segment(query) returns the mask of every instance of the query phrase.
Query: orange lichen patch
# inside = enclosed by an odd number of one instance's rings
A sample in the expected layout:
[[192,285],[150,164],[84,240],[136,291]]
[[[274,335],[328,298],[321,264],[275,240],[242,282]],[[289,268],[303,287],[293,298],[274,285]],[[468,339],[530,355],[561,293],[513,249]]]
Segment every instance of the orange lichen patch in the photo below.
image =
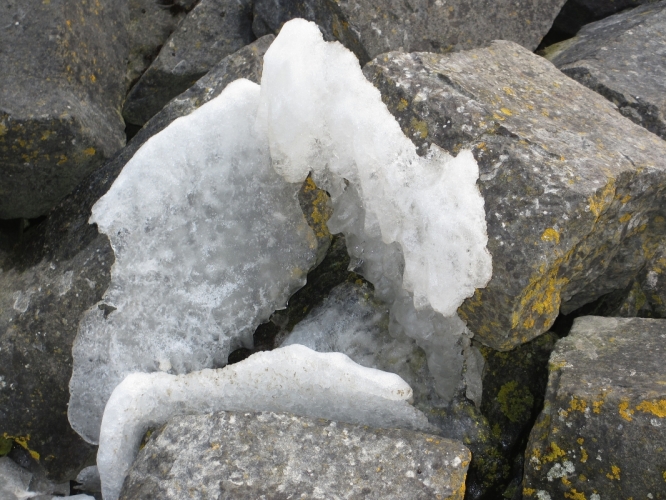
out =
[[606,474],[606,477],[610,480],[620,480],[620,473],[621,471],[619,467],[615,465],[611,465],[611,473]]
[[629,402],[626,400],[622,400],[618,406],[619,413],[622,418],[630,423],[633,419],[631,415],[634,413],[634,410],[629,409]]
[[587,408],[587,402],[582,399],[578,399],[580,398],[573,397],[569,405],[570,411],[577,411],[584,412]]
[[602,394],[599,400],[595,401],[592,402],[593,413],[597,414],[601,414],[601,409],[605,401],[605,396],[606,395]]
[[565,492],[563,497],[568,498],[574,500],[586,500],[586,497],[583,492],[578,492],[575,488],[570,491],[571,492]]
[[547,450],[549,452],[542,457],[545,462],[552,462],[565,455],[565,451],[560,448],[555,442],[551,442]]
[[636,406],[636,410],[639,410],[646,413],[650,413],[660,418],[666,418],[666,400],[661,400],[653,402],[649,401],[645,401]]
[[544,241],[548,242],[553,241],[557,244],[559,244],[560,236],[560,234],[556,229],[552,228],[547,228],[542,234],[541,236],[541,240]]

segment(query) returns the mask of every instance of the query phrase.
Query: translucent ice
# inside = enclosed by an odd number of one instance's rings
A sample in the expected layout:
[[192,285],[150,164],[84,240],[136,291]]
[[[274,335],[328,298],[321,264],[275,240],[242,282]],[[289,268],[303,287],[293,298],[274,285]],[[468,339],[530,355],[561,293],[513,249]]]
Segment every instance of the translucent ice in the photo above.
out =
[[105,500],[117,499],[127,472],[135,457],[142,438],[149,428],[161,425],[174,415],[192,413],[203,413],[223,410],[240,411],[269,411],[293,413],[298,415],[386,428],[397,427],[426,431],[434,431],[425,416],[406,402],[412,397],[412,389],[399,376],[358,365],[341,353],[317,353],[301,345],[292,345],[269,352],[256,353],[243,361],[217,370],[205,370],[177,376],[161,373],[138,373],[130,375],[115,389],[107,404],[102,423],[97,463],[102,483],[102,492]]
[[377,296],[390,306],[391,332],[396,335],[405,334],[415,339],[428,355],[428,365],[436,380],[437,392],[450,399],[460,382],[463,360],[465,326],[455,313],[463,300],[488,282],[492,273],[491,257],[486,248],[487,238],[483,199],[477,189],[478,167],[470,151],[463,151],[455,158],[433,145],[425,157],[417,156],[416,150],[382,102],[379,92],[365,79],[353,54],[336,43],[325,43],[316,25],[295,19],[285,25],[265,56],[258,123],[267,132],[273,165],[291,182],[301,181],[312,171],[315,182],[331,193],[334,212],[328,224],[332,233],[343,232],[356,269],[375,285]]
[[276,310],[283,307],[291,293],[304,284],[306,273],[314,262],[316,240],[303,215],[296,196],[300,185],[287,183],[272,169],[266,137],[254,130],[260,87],[243,79],[229,85],[221,95],[189,115],[177,120],[143,145],[122,171],[108,193],[94,205],[90,221],[109,237],[115,254],[110,285],[103,300],[104,308],[93,307],[83,318],[73,350],[74,365],[70,388],[69,418],[74,429],[90,442],[97,442],[103,409],[114,387],[130,373],[160,371],[179,374],[201,369],[225,366],[229,352],[241,345],[252,347],[252,332]]

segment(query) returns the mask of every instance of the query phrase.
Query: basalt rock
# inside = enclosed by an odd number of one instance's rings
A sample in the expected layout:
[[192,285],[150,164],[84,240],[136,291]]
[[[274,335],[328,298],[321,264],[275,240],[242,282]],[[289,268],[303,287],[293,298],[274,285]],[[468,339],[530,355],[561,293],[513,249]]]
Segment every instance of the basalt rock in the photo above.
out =
[[546,49],[545,56],[567,75],[600,94],[615,104],[623,115],[666,140],[666,29],[666,1],[642,6],[585,26],[576,37]]
[[124,2],[101,0],[97,2],[24,0],[8,0],[0,10],[0,68],[0,156],[0,219],[33,218],[45,214],[84,178],[125,144],[124,125],[120,112],[126,90],[124,77],[129,48],[126,32],[128,9]]
[[305,497],[368,499],[402,498],[419,499],[437,498],[462,500],[465,489],[464,479],[471,455],[461,443],[418,432],[394,429],[379,429],[283,414],[221,412],[207,415],[175,417],[160,430],[152,434],[130,470],[120,497],[134,500],[154,498],[180,499],[184,490],[195,497],[241,499]]
[[663,431],[666,420],[666,372],[663,361],[666,350],[666,322],[661,320],[634,318],[622,319],[587,316],[577,319],[568,337],[559,340],[551,356],[549,379],[544,407],[531,434],[526,454],[523,496],[527,499],[604,498],[666,498],[664,483],[666,476],[666,436]]
[[129,93],[123,109],[123,116],[126,122],[137,125],[143,125],[172,99],[187,89],[227,56],[244,47],[255,39],[251,27],[251,4],[245,0],[202,0],[185,18],[164,45],[155,59]]
[[513,40],[533,51],[548,31],[565,0],[524,0],[508,3],[489,0],[437,1],[416,0],[408,2],[392,2],[381,0],[365,0],[356,2],[328,0],[302,1],[280,0],[256,0],[254,7],[253,28],[257,36],[277,32],[287,20],[299,17],[316,22],[328,40],[338,40],[355,53],[362,64],[382,53],[394,50],[444,52],[483,46],[495,39]]
[[665,229],[663,193],[666,182],[666,142],[620,115],[612,103],[561,73],[549,62],[510,42],[498,41],[486,48],[445,55],[422,53],[381,55],[364,68],[365,75],[380,89],[384,100],[407,134],[424,153],[431,142],[454,154],[471,148],[480,168],[479,187],[484,198],[489,239],[488,246],[493,258],[493,278],[485,289],[480,289],[457,310],[477,340],[497,350],[507,350],[532,339],[548,330],[561,310],[566,314],[612,291],[624,289],[655,255]]

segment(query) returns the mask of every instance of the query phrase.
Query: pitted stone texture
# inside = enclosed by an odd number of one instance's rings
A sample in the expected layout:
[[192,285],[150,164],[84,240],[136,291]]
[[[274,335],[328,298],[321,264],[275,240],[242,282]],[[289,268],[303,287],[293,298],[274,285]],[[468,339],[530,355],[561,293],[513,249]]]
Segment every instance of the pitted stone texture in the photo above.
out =
[[584,27],[575,38],[561,43],[546,50],[546,57],[567,75],[600,94],[615,104],[623,115],[666,140],[666,0],[621,13]]
[[587,316],[576,320],[569,336],[559,341],[550,358],[550,372],[544,407],[531,434],[525,457],[524,499],[540,498],[539,491],[546,491],[552,500],[571,498],[627,498],[666,499],[666,435],[663,430],[666,423],[666,370],[664,366],[666,351],[666,321],[649,319],[622,319]]
[[418,51],[443,52],[484,46],[494,39],[512,40],[531,50],[535,49],[550,27],[565,0],[521,0],[513,2],[498,2],[494,0],[467,0],[451,2],[442,1],[412,0],[408,2],[393,2],[382,0],[337,1],[333,0],[298,1],[286,0],[256,0],[254,9],[253,29],[258,36],[278,31],[287,20],[299,17],[316,22],[328,40],[338,40],[355,53],[362,64],[382,53],[397,50],[409,52]]
[[152,436],[135,461],[125,482],[120,499],[135,500],[154,498],[180,499],[184,490],[193,498],[241,499],[307,497],[363,499],[428,499],[433,498],[462,499],[465,491],[464,481],[471,454],[461,443],[432,435],[397,429],[375,429],[319,419],[311,419],[283,414],[221,412],[207,415],[176,417]]
[[124,166],[144,142],[180,116],[184,116],[219,94],[233,80],[243,77],[259,82],[261,76],[262,56],[274,37],[268,36],[227,57],[204,78],[151,120],[118,155],[108,162],[83,183],[54,210],[45,221],[25,233],[23,244],[0,254],[0,432],[20,439],[30,435],[27,446],[40,456],[40,461],[53,479],[74,479],[95,449],[83,441],[71,428],[67,419],[68,385],[72,370],[71,350],[80,319],[86,310],[101,299],[109,283],[114,256],[107,237],[98,233],[96,226],[87,224],[91,207],[108,189]]
[[125,29],[128,17],[127,5],[111,0],[101,0],[97,2],[24,0],[7,0],[0,9],[0,68],[0,181],[0,218],[33,218],[46,213],[92,171],[125,144],[124,124],[119,114],[126,91],[125,82],[126,61],[129,51]]
[[138,125],[143,125],[172,99],[187,89],[225,57],[237,51],[254,40],[251,27],[251,4],[246,0],[202,0],[181,23],[162,48],[157,57],[129,93],[123,109],[123,116],[126,122]]
[[621,116],[610,102],[562,74],[549,62],[510,42],[496,41],[491,47],[446,55],[390,53],[379,57],[365,67],[365,75],[381,90],[383,99],[412,141],[423,150],[432,142],[451,152],[472,148],[480,170],[479,186],[484,197],[489,239],[488,246],[493,258],[493,277],[488,286],[463,303],[458,312],[479,341],[498,350],[508,350],[547,331],[560,311],[569,312],[613,290],[623,289],[653,256],[664,233],[663,190],[666,185],[666,142]]

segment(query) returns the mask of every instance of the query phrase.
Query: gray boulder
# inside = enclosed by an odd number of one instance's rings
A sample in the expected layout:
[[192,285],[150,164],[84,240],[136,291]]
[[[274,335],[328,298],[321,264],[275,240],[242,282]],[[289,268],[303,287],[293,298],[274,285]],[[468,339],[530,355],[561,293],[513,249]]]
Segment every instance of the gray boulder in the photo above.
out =
[[381,92],[386,105],[423,153],[431,142],[456,155],[462,149],[471,149],[480,167],[479,187],[484,199],[494,274],[489,284],[463,303],[458,312],[479,341],[497,350],[508,350],[547,331],[561,310],[568,313],[603,295],[627,286],[655,254],[655,243],[663,239],[663,190],[666,185],[666,142],[621,116],[610,102],[561,73],[549,62],[514,43],[498,40],[486,48],[444,55],[424,53],[407,54],[393,53],[380,56],[365,67],[364,72]]
[[155,59],[129,93],[123,109],[123,116],[126,122],[137,125],[143,125],[172,99],[187,89],[225,57],[237,51],[255,39],[251,27],[251,5],[249,0],[201,0],[180,24],[164,45]]
[[650,319],[622,319],[587,316],[577,319],[568,337],[558,341],[550,359],[550,373],[544,407],[531,433],[526,455],[523,495],[525,499],[606,498],[664,498],[666,473],[666,435],[663,430],[666,420],[666,370],[663,363],[666,350],[666,321]]
[[272,36],[261,39],[222,61],[203,79],[167,107],[137,134],[130,144],[87,179],[49,215],[45,221],[25,233],[23,242],[11,250],[0,254],[0,435],[6,433],[19,443],[24,443],[54,479],[74,479],[79,470],[93,458],[94,448],[84,442],[71,428],[67,419],[68,385],[72,368],[72,346],[82,314],[101,299],[109,283],[114,256],[107,237],[99,234],[96,227],[88,224],[91,207],[109,188],[121,170],[142,144],[177,118],[190,112],[216,96],[233,80],[243,77],[259,82],[263,55],[272,40]]
[[429,1],[425,0],[412,0],[408,2],[394,2],[382,0],[364,0],[357,2],[329,0],[255,0],[253,29],[258,36],[268,33],[276,33],[287,20],[299,17],[316,22],[328,40],[338,40],[355,53],[362,64],[382,53],[397,50],[409,52],[418,51],[443,52],[484,46],[494,39],[512,40],[531,50],[535,49],[550,27],[565,0],[523,0],[519,2],[501,2],[490,0]]
[[567,75],[600,94],[615,104],[623,115],[666,140],[666,1],[642,6],[585,26],[576,37],[546,49],[546,57]]
[[221,412],[215,414],[177,417],[153,434],[139,454],[126,479],[120,498],[126,500],[153,499],[180,499],[184,490],[193,498],[243,499],[304,497],[311,498],[386,499],[392,498],[427,499],[435,498],[462,499],[465,491],[465,475],[471,456],[462,443],[423,433],[394,429],[372,429],[368,427],[273,413],[243,413]]
[[120,112],[125,93],[125,73],[129,48],[126,30],[128,11],[126,1],[102,0],[97,2],[25,0],[7,0],[0,10],[0,89],[0,219],[32,218],[45,214],[86,176],[125,144],[124,125]]

